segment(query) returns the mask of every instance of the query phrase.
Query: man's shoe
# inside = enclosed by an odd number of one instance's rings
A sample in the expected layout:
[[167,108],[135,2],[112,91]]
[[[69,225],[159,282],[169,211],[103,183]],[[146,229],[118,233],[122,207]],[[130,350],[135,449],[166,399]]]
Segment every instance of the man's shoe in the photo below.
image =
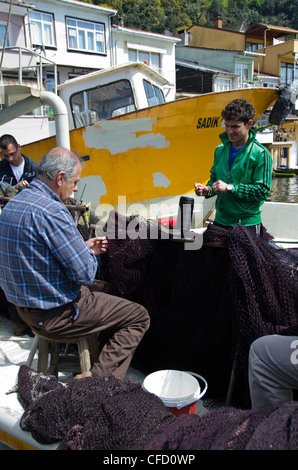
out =
[[26,323],[22,322],[12,322],[13,332],[15,336],[23,336],[25,335],[34,336],[32,333],[31,329]]

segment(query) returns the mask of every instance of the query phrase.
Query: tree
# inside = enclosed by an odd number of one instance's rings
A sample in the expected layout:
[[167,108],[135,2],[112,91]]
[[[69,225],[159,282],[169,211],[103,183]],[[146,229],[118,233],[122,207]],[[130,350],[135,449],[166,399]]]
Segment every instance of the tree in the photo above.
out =
[[214,18],[219,15],[223,18],[223,27],[228,28],[230,25],[240,21],[245,21],[247,25],[257,21],[280,26],[287,26],[298,29],[298,9],[295,0],[106,0],[105,3],[100,3],[100,0],[85,0],[86,2],[108,7],[117,10],[118,13],[114,21],[118,21],[119,17],[123,17],[125,26],[141,29],[158,33],[164,33],[166,28],[176,37],[178,29],[187,28],[193,24],[198,24],[212,26]]
[[127,27],[137,28],[146,31],[150,31],[158,33],[164,33],[166,20],[165,14],[161,4],[160,0],[140,0],[136,2],[129,1],[123,5],[123,10],[124,22]]

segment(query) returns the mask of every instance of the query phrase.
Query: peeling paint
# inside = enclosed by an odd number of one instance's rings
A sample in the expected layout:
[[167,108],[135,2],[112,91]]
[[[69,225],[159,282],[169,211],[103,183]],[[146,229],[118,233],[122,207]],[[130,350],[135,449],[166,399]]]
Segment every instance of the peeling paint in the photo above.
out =
[[[162,134],[152,134],[152,128],[153,124],[156,119],[144,118],[128,120],[119,121],[115,120],[109,120],[101,121],[100,125],[96,125],[88,126],[83,133],[83,138],[87,147],[92,147],[98,149],[108,149],[112,155],[132,149],[137,148],[144,148],[148,147],[155,148],[165,148],[169,146],[169,143]],[[145,134],[137,135],[141,133]]]
[[161,172],[157,172],[153,174],[153,183],[155,187],[163,187],[167,188],[171,183],[171,181]]
[[100,197],[107,194],[106,186],[100,175],[91,175],[93,176],[84,177],[80,179],[78,186],[78,190],[77,194],[79,197],[86,182],[86,187],[84,191],[84,198],[83,196],[84,201],[91,202],[91,206],[97,206],[100,201]]

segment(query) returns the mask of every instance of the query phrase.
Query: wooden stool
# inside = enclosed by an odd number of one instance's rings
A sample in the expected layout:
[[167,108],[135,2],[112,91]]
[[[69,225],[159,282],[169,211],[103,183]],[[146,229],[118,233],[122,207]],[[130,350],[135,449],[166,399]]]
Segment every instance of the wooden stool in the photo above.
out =
[[[36,337],[32,347],[36,349],[36,345],[39,351],[38,356],[38,364],[37,368],[38,372],[47,375],[54,375],[57,377],[59,371],[65,372],[82,373],[90,370],[93,363],[97,361],[99,353],[98,339],[96,334],[86,336],[63,339],[54,339],[46,337],[34,332]],[[59,350],[60,344],[64,344],[68,345],[69,343],[73,344],[77,344],[78,350],[78,357],[73,355],[71,357],[67,351],[67,345],[65,354],[59,354]],[[50,355],[50,366],[49,363],[49,353]]]

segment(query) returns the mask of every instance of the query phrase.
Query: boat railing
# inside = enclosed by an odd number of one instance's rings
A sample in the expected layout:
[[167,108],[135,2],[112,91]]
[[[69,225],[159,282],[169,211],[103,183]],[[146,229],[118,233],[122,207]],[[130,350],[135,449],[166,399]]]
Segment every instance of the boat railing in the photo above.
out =
[[29,85],[40,90],[45,90],[45,78],[47,70],[46,68],[50,66],[54,72],[54,87],[53,92],[57,94],[57,67],[56,63],[37,52],[21,46],[8,46],[2,52],[3,58],[0,70],[0,85],[3,86],[12,84],[15,85]]

